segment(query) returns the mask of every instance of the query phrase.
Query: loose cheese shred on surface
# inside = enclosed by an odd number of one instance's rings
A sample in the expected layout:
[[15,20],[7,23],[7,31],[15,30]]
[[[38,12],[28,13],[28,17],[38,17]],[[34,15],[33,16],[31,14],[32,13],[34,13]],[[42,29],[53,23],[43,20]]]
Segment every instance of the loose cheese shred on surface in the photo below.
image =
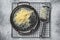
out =
[[29,19],[29,18],[31,15],[33,11],[31,9],[30,11],[24,8],[21,8],[21,10],[17,12],[15,17],[14,18],[16,24],[20,25],[21,24],[25,24],[29,25],[30,20]]

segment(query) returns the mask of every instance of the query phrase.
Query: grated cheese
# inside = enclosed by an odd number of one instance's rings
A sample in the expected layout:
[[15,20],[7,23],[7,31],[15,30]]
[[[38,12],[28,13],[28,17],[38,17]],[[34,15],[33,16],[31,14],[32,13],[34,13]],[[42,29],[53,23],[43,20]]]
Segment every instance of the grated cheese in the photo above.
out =
[[29,18],[31,15],[33,11],[31,9],[30,11],[24,8],[21,8],[21,10],[17,12],[15,17],[14,18],[16,24],[20,25],[21,24],[25,24],[29,25],[30,20],[29,19]]

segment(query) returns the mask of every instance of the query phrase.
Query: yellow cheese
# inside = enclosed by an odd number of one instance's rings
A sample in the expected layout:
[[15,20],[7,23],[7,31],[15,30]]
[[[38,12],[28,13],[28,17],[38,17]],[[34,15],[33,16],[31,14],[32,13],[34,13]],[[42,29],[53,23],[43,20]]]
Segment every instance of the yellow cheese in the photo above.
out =
[[30,10],[30,11],[24,8],[20,8],[22,9],[17,12],[15,18],[14,16],[15,23],[20,25],[21,24],[25,24],[30,25],[28,23],[30,22],[29,18],[31,15],[33,11]]
[[40,10],[40,18],[45,19],[46,19],[47,15],[47,9],[42,7]]

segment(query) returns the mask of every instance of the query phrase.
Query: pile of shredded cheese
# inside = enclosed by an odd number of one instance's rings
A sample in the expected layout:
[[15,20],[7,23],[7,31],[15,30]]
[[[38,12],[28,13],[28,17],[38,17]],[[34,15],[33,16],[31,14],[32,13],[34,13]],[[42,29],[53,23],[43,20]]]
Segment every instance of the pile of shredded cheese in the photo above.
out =
[[30,11],[24,8],[20,8],[22,9],[20,10],[15,14],[16,16],[14,18],[16,24],[20,25],[21,24],[25,24],[29,25],[30,20],[29,19],[29,18],[31,15],[33,11],[31,9]]
[[46,19],[47,15],[47,9],[43,7],[40,9],[40,18]]

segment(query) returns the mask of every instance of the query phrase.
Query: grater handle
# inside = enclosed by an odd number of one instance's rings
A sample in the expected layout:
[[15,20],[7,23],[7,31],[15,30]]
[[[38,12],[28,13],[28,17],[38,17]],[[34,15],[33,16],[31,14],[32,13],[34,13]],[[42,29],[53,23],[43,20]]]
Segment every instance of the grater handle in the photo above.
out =
[[16,4],[19,5],[23,5],[21,4],[26,5],[30,5],[30,3],[28,2],[20,2]]
[[43,27],[41,37],[45,37],[46,28],[46,24],[47,23],[43,22]]

